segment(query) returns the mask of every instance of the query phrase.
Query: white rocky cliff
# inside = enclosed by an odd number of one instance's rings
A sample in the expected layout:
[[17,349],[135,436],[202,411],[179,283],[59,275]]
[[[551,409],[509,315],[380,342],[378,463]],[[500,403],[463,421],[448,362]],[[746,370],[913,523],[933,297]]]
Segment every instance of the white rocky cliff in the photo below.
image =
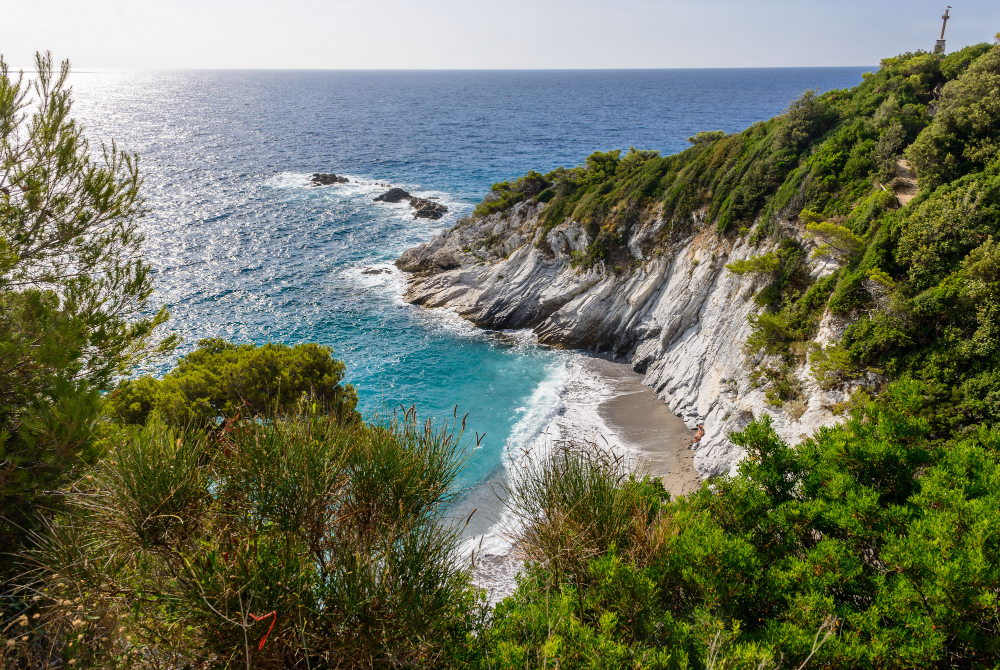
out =
[[[636,262],[624,273],[574,267],[573,252],[584,252],[589,240],[584,229],[573,221],[554,227],[545,238],[537,220],[544,204],[521,203],[508,211],[483,219],[465,220],[428,243],[405,252],[396,265],[410,273],[406,300],[429,307],[449,307],[479,326],[498,329],[532,328],[543,343],[582,349],[609,349],[626,356],[673,412],[682,417],[691,429],[703,424],[705,435],[696,446],[695,466],[704,477],[732,471],[743,454],[727,437],[764,413],[770,414],[780,435],[793,445],[820,426],[836,422],[830,406],[844,399],[843,394],[824,391],[812,380],[808,363],[797,370],[803,397],[799,403],[781,408],[766,404],[764,385],[756,389],[749,375],[756,360],[749,360],[743,346],[751,330],[747,318],[757,307],[753,300],[755,278],[737,276],[725,269],[725,264],[762,253],[765,249],[751,247],[745,236],[735,241],[718,237],[711,226],[695,220],[694,233],[652,254],[646,250],[667,224],[655,211],[647,213],[631,234],[628,246]],[[831,318],[825,318],[816,339],[824,343],[839,337],[841,330]],[[836,265],[813,260],[811,267],[815,279],[830,273]]]

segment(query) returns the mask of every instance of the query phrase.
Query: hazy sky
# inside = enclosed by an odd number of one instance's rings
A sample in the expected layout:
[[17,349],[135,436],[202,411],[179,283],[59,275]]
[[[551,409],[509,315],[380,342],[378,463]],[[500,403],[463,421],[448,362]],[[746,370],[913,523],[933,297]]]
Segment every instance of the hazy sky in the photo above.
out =
[[[874,65],[885,55],[934,46],[946,0],[703,0],[692,2],[651,0],[156,0],[0,0],[0,52],[14,66],[28,65],[35,50],[51,50],[57,58],[70,58],[76,69],[101,68],[639,68]],[[956,0],[946,36],[949,50],[992,39],[1000,29],[1000,0]]]

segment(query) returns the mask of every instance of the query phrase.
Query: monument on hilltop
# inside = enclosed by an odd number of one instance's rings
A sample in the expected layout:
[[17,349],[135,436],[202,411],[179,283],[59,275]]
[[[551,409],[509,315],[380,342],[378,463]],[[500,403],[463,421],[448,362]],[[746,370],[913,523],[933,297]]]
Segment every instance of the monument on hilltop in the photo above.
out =
[[940,38],[936,42],[933,53],[937,55],[943,55],[945,51],[945,40],[944,38],[946,25],[949,18],[949,13],[952,6],[947,6],[945,13],[942,17],[943,21]]

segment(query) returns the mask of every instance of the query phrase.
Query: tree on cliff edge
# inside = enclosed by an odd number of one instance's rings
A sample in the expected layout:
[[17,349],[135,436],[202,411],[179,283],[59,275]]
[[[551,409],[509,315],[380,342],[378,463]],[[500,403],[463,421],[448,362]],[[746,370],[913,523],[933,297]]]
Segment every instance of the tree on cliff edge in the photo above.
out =
[[0,582],[10,578],[9,552],[17,549],[39,512],[53,504],[52,492],[67,481],[78,467],[94,457],[90,429],[98,411],[100,392],[109,388],[116,375],[126,373],[153,354],[173,348],[174,337],[157,342],[153,331],[168,318],[165,309],[151,316],[147,307],[152,288],[149,266],[141,259],[139,221],[145,215],[137,157],[106,145],[95,159],[80,127],[69,117],[72,104],[68,60],[56,71],[51,54],[36,55],[36,78],[14,75],[0,57],[0,548]]

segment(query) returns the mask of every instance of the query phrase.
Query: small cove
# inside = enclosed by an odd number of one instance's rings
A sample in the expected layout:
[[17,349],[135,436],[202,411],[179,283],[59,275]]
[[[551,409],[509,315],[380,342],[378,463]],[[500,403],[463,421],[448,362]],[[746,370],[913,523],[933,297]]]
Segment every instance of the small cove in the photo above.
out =
[[[405,278],[391,265],[400,253],[468,214],[493,182],[537,170],[580,164],[591,151],[635,146],[673,153],[687,146],[686,138],[701,130],[737,131],[779,112],[806,88],[833,89],[857,84],[866,68],[821,69],[471,72],[346,72],[296,71],[82,72],[73,75],[77,117],[95,144],[115,139],[122,148],[140,153],[150,214],[145,221],[146,251],[156,277],[154,304],[166,304],[172,312],[170,327],[185,338],[181,354],[205,337],[219,336],[242,342],[318,342],[332,346],[345,361],[366,413],[416,405],[419,416],[444,421],[467,414],[467,444],[485,435],[470,457],[463,482],[488,501],[487,484],[505,471],[505,452],[545,438],[561,420],[591,437],[616,422],[595,409],[618,393],[595,377],[580,376],[580,354],[539,347],[528,332],[496,334],[478,330],[450,311],[420,309],[401,301]],[[446,205],[450,211],[439,221],[414,219],[408,203],[373,203],[391,185]],[[308,181],[314,171],[346,175],[351,182],[314,188]],[[481,509],[470,532],[480,535],[490,529],[490,516]]]

